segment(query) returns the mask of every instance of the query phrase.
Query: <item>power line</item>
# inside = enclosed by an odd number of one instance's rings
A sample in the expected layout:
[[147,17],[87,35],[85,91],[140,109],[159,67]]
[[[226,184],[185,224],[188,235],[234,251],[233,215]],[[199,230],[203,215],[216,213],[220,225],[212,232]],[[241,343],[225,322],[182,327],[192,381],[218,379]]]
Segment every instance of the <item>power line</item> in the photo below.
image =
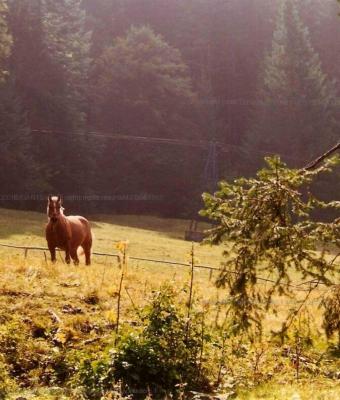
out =
[[48,134],[54,134],[71,135],[85,137],[85,138],[89,136],[94,137],[102,138],[112,140],[123,140],[134,141],[144,143],[167,144],[172,145],[194,147],[200,147],[204,148],[209,145],[210,141],[202,140],[193,141],[167,138],[152,137],[142,136],[133,136],[121,134],[113,134],[101,132],[96,132],[92,131],[83,133],[84,132],[69,132],[54,130],[40,130],[34,129],[30,131],[33,133]]
[[[94,137],[111,140],[133,141],[143,143],[158,144],[162,144],[178,146],[199,148],[206,149],[211,145],[212,141],[205,140],[184,140],[178,139],[142,136],[135,136],[123,134],[115,134],[95,131],[83,132],[69,132],[57,130],[33,129],[32,128],[31,133],[40,134],[55,134],[79,136],[85,138]],[[213,141],[214,144],[220,153],[230,153],[231,150],[245,151],[247,147],[239,145],[216,141]],[[269,156],[274,154],[274,152],[252,149],[252,154],[257,154],[263,156]],[[276,152],[278,154],[288,160],[295,161],[302,161],[287,154]]]

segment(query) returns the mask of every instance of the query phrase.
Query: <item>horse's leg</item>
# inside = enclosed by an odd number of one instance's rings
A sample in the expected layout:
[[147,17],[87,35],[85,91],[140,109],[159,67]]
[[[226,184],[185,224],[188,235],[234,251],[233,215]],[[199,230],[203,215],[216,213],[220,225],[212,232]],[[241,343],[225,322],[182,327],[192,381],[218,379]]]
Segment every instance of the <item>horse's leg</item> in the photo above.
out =
[[91,252],[92,242],[92,238],[91,233],[85,240],[81,246],[83,248],[85,255],[85,261],[86,265],[91,265]]
[[91,265],[91,247],[85,247],[84,250],[85,254],[86,264],[87,266]]
[[51,259],[52,263],[56,263],[56,248],[52,245],[48,245],[51,256]]
[[65,260],[66,264],[70,264],[71,261],[70,254],[71,253],[69,244],[66,245],[65,254]]
[[84,251],[85,255],[86,263],[86,265],[91,265],[91,254],[92,240],[86,241],[88,242],[83,243],[82,247]]
[[77,253],[77,248],[71,248],[70,251],[71,258],[73,259],[75,265],[79,265],[79,259]]

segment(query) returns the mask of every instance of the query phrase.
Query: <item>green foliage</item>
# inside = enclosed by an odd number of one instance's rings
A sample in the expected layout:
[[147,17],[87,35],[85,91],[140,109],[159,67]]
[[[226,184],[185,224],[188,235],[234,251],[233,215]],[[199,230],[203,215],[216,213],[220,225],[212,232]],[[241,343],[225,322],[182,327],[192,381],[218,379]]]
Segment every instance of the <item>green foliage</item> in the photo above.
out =
[[116,387],[113,366],[109,359],[93,360],[92,361],[90,355],[85,355],[82,360],[78,361],[80,365],[75,369],[77,370],[70,383],[72,387],[80,389],[83,396],[87,399],[102,399],[104,395],[115,391]]
[[[43,181],[48,181],[50,191],[67,192],[81,192],[83,182],[91,179],[93,168],[92,161],[93,147],[81,136],[70,136],[69,132],[84,128],[86,107],[89,60],[88,55],[90,43],[90,35],[85,28],[85,15],[81,8],[80,0],[67,0],[58,2],[47,0],[35,1],[19,0],[10,0],[8,18],[10,30],[14,39],[10,62],[13,81],[29,126],[34,129],[49,129],[59,131],[44,137],[40,135],[32,135],[33,151],[28,155],[33,156],[39,166],[39,173]],[[88,147],[87,152],[89,156],[86,161],[83,155],[85,151],[85,142]],[[85,166],[89,167],[89,173],[86,180],[84,176]],[[31,193],[33,188],[40,192],[40,187],[31,186]],[[69,177],[65,183],[65,176]]]
[[88,55],[91,35],[85,30],[85,15],[80,6],[80,0],[65,0],[58,2],[48,0],[30,1],[9,0],[9,23],[10,29],[15,39],[11,59],[12,70],[16,81],[17,88],[29,112],[30,121],[35,128],[79,129],[84,121],[87,72],[89,65]]
[[190,321],[190,329],[187,319],[176,304],[176,292],[170,286],[163,286],[160,291],[154,294],[151,304],[141,311],[143,326],[128,330],[119,337],[118,346],[92,360],[88,357],[83,358],[78,364],[77,371],[72,380],[72,386],[81,388],[82,392],[87,398],[100,399],[103,395],[117,392],[121,382],[122,392],[126,395],[132,395],[138,398],[145,398],[148,394],[152,394],[153,398],[163,398],[167,394],[178,395],[183,388],[190,390],[209,390],[210,386],[208,378],[208,373],[202,353],[204,344],[210,342],[210,336],[206,333],[203,338],[198,317],[192,317]]
[[[161,130],[165,137],[184,122],[185,110],[195,100],[187,67],[183,62],[180,52],[166,43],[160,35],[155,34],[150,27],[143,26],[139,28],[131,27],[126,36],[115,39],[114,44],[105,50],[94,66],[95,84],[95,98],[97,102],[98,112],[104,126],[114,126],[117,132],[122,130],[127,133],[135,133],[137,128],[139,133],[150,135]],[[139,121],[143,120],[142,127]]]
[[12,41],[12,39],[8,31],[7,20],[6,21],[7,11],[7,0],[0,0],[0,84],[3,83],[4,79],[8,73],[6,69],[7,63],[7,58],[9,57]]
[[21,375],[26,372],[26,367],[29,365],[27,364],[35,361],[26,358],[25,350],[27,342],[26,341],[28,332],[20,327],[20,322],[14,319],[4,323],[0,326],[0,337],[1,355],[1,359],[7,367],[9,374],[13,377],[17,377]]
[[338,336],[338,345],[340,348],[340,289],[338,284],[332,290],[330,294],[324,298],[321,304],[324,309],[324,319],[323,326],[325,330],[327,337],[330,338],[335,334],[339,335]]
[[[148,26],[136,27],[132,26],[124,36],[115,38],[112,45],[108,46],[94,64],[92,74],[92,90],[91,101],[93,105],[91,123],[101,130],[107,132],[122,133],[126,135],[189,139],[200,139],[201,131],[195,120],[197,110],[196,97],[193,90],[189,70],[185,63],[179,50],[169,44]],[[198,181],[203,170],[203,165],[195,152],[186,153],[186,147],[168,147],[151,145],[147,141],[143,144],[128,141],[122,142],[103,141],[104,148],[98,159],[98,164],[101,171],[105,171],[101,186],[107,187],[106,181],[118,182],[110,190],[126,194],[135,193],[161,194],[163,198],[159,201],[159,205],[166,203],[163,207],[174,207],[182,202],[184,197],[196,189],[186,178],[190,173]],[[131,154],[127,159],[126,153]],[[124,170],[124,179],[121,178]]]
[[86,102],[88,94],[88,74],[90,66],[90,60],[89,55],[91,40],[91,32],[87,31],[85,25],[85,13],[81,6],[82,0],[65,0],[60,2],[50,1],[46,0],[45,13],[42,23],[45,34],[45,39],[48,53],[53,63],[59,71],[60,79],[63,85],[63,90],[60,94],[61,98],[59,107],[64,107],[63,112],[71,114],[73,128],[78,129],[84,126],[85,120]]
[[192,318],[189,328],[187,319],[176,304],[176,292],[170,287],[163,286],[160,291],[154,295],[151,305],[144,311],[144,329],[139,333],[135,332],[127,335],[120,340],[117,351],[114,355],[113,360],[116,378],[122,381],[129,393],[139,390],[146,395],[149,391],[157,398],[162,398],[166,393],[179,394],[181,384],[185,384],[187,390],[202,390],[210,388],[205,366],[200,364],[199,357],[203,341],[209,340],[208,336],[202,339],[198,319]]
[[[73,358],[63,350],[56,350],[55,346],[52,342],[52,337],[48,337],[46,331],[42,336],[43,328],[25,323],[16,316],[3,322],[0,328],[0,344],[1,348],[0,365],[0,378],[2,373],[3,379],[12,381],[12,387],[15,381],[28,387],[38,384],[49,385],[57,385],[64,384],[69,378],[74,370],[74,356]],[[1,377],[0,379],[0,389],[1,387]]]
[[[0,193],[7,195],[23,193],[33,187],[41,188],[40,183],[37,182],[37,167],[32,155],[32,141],[30,136],[26,118],[19,100],[15,93],[12,85],[9,83],[2,86],[0,94],[0,139],[1,143],[0,150],[1,167],[0,172]],[[26,171],[26,178],[24,182],[22,179],[22,173],[23,167]]]
[[[251,0],[221,2],[217,0],[191,2],[160,0],[145,0],[142,7],[137,0],[83,0],[0,0],[0,70],[14,78],[15,94],[21,105],[20,121],[25,113],[29,128],[53,130],[55,134],[33,135],[33,154],[41,178],[29,192],[54,192],[107,195],[151,195],[157,200],[116,202],[115,211],[128,213],[153,212],[192,216],[199,207],[199,195],[207,186],[202,173],[208,155],[206,148],[157,145],[148,142],[110,141],[98,136],[90,138],[81,134],[87,131],[100,131],[191,140],[195,144],[202,139],[215,139],[233,144],[227,157],[218,157],[219,169],[222,176],[230,176],[243,171],[237,148],[243,144],[244,132],[249,132],[247,164],[257,168],[264,150],[282,153],[304,161],[334,140],[337,124],[337,83],[327,77],[339,74],[333,58],[339,48],[337,21],[334,6],[320,0],[282,1],[263,0],[258,4]],[[258,70],[272,37],[275,10],[282,2],[271,52],[265,60],[263,73],[257,86]],[[111,204],[97,201],[93,206],[98,211],[112,209]],[[248,118],[254,103],[256,107],[254,118]],[[312,28],[310,35],[303,24]],[[331,185],[336,195],[337,183]]]
[[330,79],[323,70],[319,56],[313,48],[308,28],[304,24],[300,16],[299,4],[296,0],[280,1],[276,26],[272,42],[272,49],[265,59],[263,71],[260,76],[257,104],[255,108],[252,123],[246,141],[252,161],[257,168],[262,158],[255,152],[260,150],[281,155],[293,165],[300,166],[333,145],[338,136],[337,131],[339,124],[339,114],[337,104],[339,98],[334,80]]
[[[311,213],[316,209],[340,209],[340,202],[323,203],[306,191],[313,181],[322,173],[330,171],[337,162],[336,158],[330,159],[323,165],[312,171],[289,169],[278,157],[266,158],[267,167],[258,172],[256,179],[236,179],[233,183],[221,182],[219,191],[213,195],[204,194],[205,210],[201,213],[215,222],[217,226],[210,233],[210,243],[230,242],[225,253],[226,261],[217,282],[218,287],[227,286],[230,292],[230,324],[235,333],[255,327],[261,334],[263,317],[269,309],[275,310],[272,300],[273,295],[286,295],[293,296],[292,283],[293,274],[301,279],[311,279],[316,287],[320,283],[330,285],[337,272],[336,258],[333,254],[335,247],[340,248],[340,232],[339,219],[329,223],[318,222],[311,219]],[[258,278],[265,275],[274,281],[272,287],[262,287]],[[297,312],[294,307],[293,314]]]

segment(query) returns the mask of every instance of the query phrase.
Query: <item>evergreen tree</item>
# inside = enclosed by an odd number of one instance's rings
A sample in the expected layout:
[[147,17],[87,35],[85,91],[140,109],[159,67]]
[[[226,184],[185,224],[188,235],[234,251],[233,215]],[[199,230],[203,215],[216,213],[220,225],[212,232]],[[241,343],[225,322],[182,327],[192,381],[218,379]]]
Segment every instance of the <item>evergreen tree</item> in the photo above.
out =
[[80,6],[80,0],[64,0],[56,2],[49,0],[9,0],[10,10],[10,28],[14,38],[14,43],[11,61],[11,65],[19,91],[29,112],[29,117],[32,127],[39,128],[51,128],[68,129],[79,126],[84,119],[84,104],[86,89],[87,72],[89,63],[88,54],[90,42],[90,37],[85,28],[85,15]]
[[[255,92],[256,82],[254,71],[258,68],[263,53],[270,39],[273,28],[272,18],[275,14],[276,1],[268,0],[255,1],[251,0],[231,0],[227,1],[215,0],[142,0],[98,0],[94,3],[90,0],[85,0],[84,3],[89,15],[89,24],[94,32],[94,40],[92,50],[94,57],[99,56],[106,47],[110,46],[113,37],[121,36],[132,26],[148,25],[156,32],[160,33],[166,42],[180,50],[184,61],[189,68],[194,90],[199,93],[199,99],[203,110],[211,98],[215,104],[216,113],[221,125],[219,136],[221,140],[239,145],[248,125],[248,115]],[[211,96],[207,99],[205,90],[200,93],[200,89],[205,86],[206,75],[211,77]],[[206,137],[211,138],[210,125],[202,119],[199,124],[206,133]]]
[[[161,36],[154,33],[151,28],[143,26],[138,28],[132,27],[125,37],[117,38],[112,46],[106,49],[95,65],[93,78],[96,109],[96,119],[92,122],[94,126],[107,132],[122,133],[126,135],[188,139],[195,140],[200,139],[199,129],[192,117],[195,112],[195,95],[192,89],[188,69],[182,59],[180,52],[165,42]],[[103,183],[108,191],[118,194],[136,194],[145,193],[160,196],[172,203],[169,208],[176,203],[180,205],[191,190],[197,177],[203,169],[203,165],[195,170],[195,165],[202,162],[195,152],[188,155],[188,148],[158,146],[150,143],[140,144],[133,142],[108,142],[104,152],[99,161],[101,167]],[[105,182],[113,182],[112,187],[107,186]],[[188,186],[189,176],[191,180]]]
[[[10,54],[12,39],[8,31],[7,18],[7,1],[0,0],[0,144],[0,184],[1,204],[8,206],[18,205],[20,200],[20,195],[30,193],[36,186],[36,168],[32,156],[31,140],[25,114],[15,93],[12,81],[9,77],[8,66],[8,58]],[[23,171],[25,171],[25,175],[23,179]]]
[[266,58],[254,115],[252,127],[247,137],[248,158],[258,164],[262,152],[276,153],[281,154],[293,165],[301,165],[332,145],[336,138],[336,129],[338,125],[338,110],[337,103],[338,99],[334,84],[323,71],[319,57],[312,46],[308,30],[303,24],[298,11],[297,2],[293,0],[282,1],[278,13],[277,24],[273,37],[272,50]]
[[136,28],[132,27],[125,37],[116,39],[113,46],[106,49],[95,65],[94,72],[94,89],[98,107],[98,120],[97,124],[103,128],[131,134],[138,132],[143,135],[155,136],[160,134],[166,136],[174,136],[176,132],[188,132],[191,122],[187,117],[188,109],[193,106],[194,96],[188,70],[182,59],[179,51],[169,45],[149,27]]
[[89,54],[91,41],[91,32],[87,31],[86,26],[86,17],[81,5],[83,0],[65,0],[58,2],[51,0],[46,1],[46,13],[43,20],[43,24],[46,35],[46,41],[48,53],[55,63],[62,71],[61,80],[65,87],[65,93],[60,94],[64,97],[60,100],[65,104],[64,112],[71,114],[73,128],[79,128],[84,126],[85,118],[86,104],[88,93],[88,75],[90,64]]
[[340,91],[340,72],[339,68],[340,56],[340,43],[339,39],[340,35],[340,27],[339,14],[340,10],[338,2],[333,0],[300,0],[298,5],[301,13],[301,17],[308,27],[309,28],[312,41],[315,48],[320,55],[325,72],[330,76],[337,78],[337,87]]
[[[8,95],[22,132],[23,120],[32,129],[53,130],[55,134],[31,135],[34,142],[31,149],[42,179],[38,186],[45,182],[50,183],[50,190],[64,193],[89,191],[107,194],[148,193],[171,199],[173,191],[178,193],[177,204],[193,204],[192,200],[202,188],[202,175],[209,152],[190,149],[99,140],[94,141],[82,134],[86,128],[133,135],[170,137],[178,139],[215,139],[236,145],[229,154],[218,157],[222,176],[232,176],[241,170],[237,149],[245,137],[255,168],[262,158],[262,151],[287,153],[289,162],[302,164],[333,143],[337,127],[336,86],[325,75],[338,77],[338,63],[333,60],[340,46],[336,40],[340,27],[336,14],[336,2],[319,0],[228,0],[142,0],[0,0],[0,82],[10,74],[11,80],[3,89]],[[263,53],[270,44],[274,27],[274,16],[279,4],[280,11],[271,52],[266,58],[261,75],[261,84],[256,80]],[[248,117],[256,103],[253,118]],[[76,130],[80,135],[69,135]],[[311,28],[310,34],[304,24]]]
[[[46,129],[55,132],[44,136],[35,135],[34,154],[53,190],[64,193],[71,192],[83,192],[84,182],[89,179],[85,175],[85,166],[91,163],[91,147],[82,136],[75,136],[70,133],[85,128],[87,105],[87,72],[89,64],[88,56],[90,37],[85,28],[85,15],[78,0],[64,0],[56,2],[51,0],[9,0],[9,14],[10,28],[14,38],[11,60],[11,67],[17,91],[27,112],[29,125],[33,129]],[[88,160],[83,156],[88,153]],[[94,170],[90,164],[89,171]]]
[[7,74],[7,59],[9,55],[10,51],[11,43],[11,37],[8,32],[8,28],[6,19],[7,9],[7,4],[6,0],[0,0],[0,85],[4,79]]
[[41,188],[44,182],[37,180],[37,167],[32,157],[32,145],[30,133],[25,115],[19,101],[14,92],[13,87],[10,83],[2,84],[0,95],[0,140],[1,144],[0,149],[0,193],[8,197],[3,198],[1,203],[10,206],[19,204],[20,197],[14,197],[18,195],[30,194]]

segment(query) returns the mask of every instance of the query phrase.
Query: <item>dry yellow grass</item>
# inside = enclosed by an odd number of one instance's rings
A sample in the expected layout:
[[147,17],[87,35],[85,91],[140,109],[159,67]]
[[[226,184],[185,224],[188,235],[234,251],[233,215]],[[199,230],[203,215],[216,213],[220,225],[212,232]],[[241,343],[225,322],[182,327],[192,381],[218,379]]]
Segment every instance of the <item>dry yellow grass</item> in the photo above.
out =
[[[113,258],[94,256],[92,267],[85,267],[84,262],[79,266],[65,265],[60,257],[55,265],[45,260],[43,252],[30,251],[25,259],[23,250],[0,248],[0,316],[9,315],[35,327],[51,325],[55,315],[59,318],[60,335],[63,340],[70,340],[75,348],[80,348],[86,341],[101,337],[103,345],[108,341],[117,317],[117,294],[121,273],[117,260]],[[191,244],[183,240],[184,232],[188,225],[188,221],[180,220],[169,220],[153,217],[129,216],[97,216],[91,218],[95,237],[94,252],[117,253],[116,243],[121,240],[128,241],[128,255],[133,256],[189,262]],[[121,323],[135,321],[139,310],[148,300],[153,291],[159,290],[162,283],[169,282],[180,289],[189,283],[190,269],[184,266],[170,266],[158,263],[129,261],[122,294]],[[28,246],[46,246],[44,235],[44,225],[47,219],[44,214],[4,210],[0,210],[0,242]],[[240,399],[296,399],[319,399],[331,400],[340,397],[340,388],[326,381],[312,380],[301,385],[268,385],[240,395]],[[218,311],[216,304],[227,296],[225,291],[216,289],[214,285],[215,272],[211,275],[208,270],[195,270],[194,294],[199,308],[203,304],[210,306],[209,319],[214,320]],[[222,259],[223,248],[195,245],[195,254],[197,262],[218,267]],[[64,398],[62,396],[38,391],[33,396],[31,391],[26,397],[40,399]],[[321,327],[321,314],[315,302],[311,307],[316,326]],[[290,306],[289,300],[276,299],[278,312],[284,313]],[[267,329],[278,327],[278,317],[267,315]],[[184,304],[187,299],[187,294],[183,291],[181,295]],[[313,302],[319,294],[315,294],[309,301]]]
[[[25,319],[35,326],[51,326],[51,316],[56,315],[60,320],[61,332],[65,333],[75,346],[81,346],[84,341],[97,337],[111,337],[112,330],[117,318],[117,295],[121,274],[117,258],[94,256],[92,267],[86,267],[83,260],[81,266],[67,265],[63,262],[63,254],[59,255],[57,264],[51,264],[47,251],[47,263],[43,252],[29,250],[26,259],[23,250],[0,248],[0,314],[15,316],[20,320]],[[91,219],[95,236],[94,250],[100,252],[117,253],[116,241],[125,240],[129,241],[128,254],[159,259],[170,259],[188,263],[191,244],[182,239],[188,221],[174,221],[151,217],[118,216],[110,217],[99,216]],[[138,320],[138,311],[150,298],[153,291],[158,291],[163,282],[169,282],[179,289],[188,284],[191,268],[183,266],[170,266],[158,263],[133,261],[129,260],[123,286],[121,302],[121,323]],[[3,223],[0,228],[1,243],[46,247],[43,230],[46,217],[40,214],[1,210],[0,216]],[[195,270],[195,297],[211,303],[216,303],[220,294],[213,284],[215,278],[206,270]],[[221,249],[214,249],[197,245],[195,249],[198,261],[218,265],[220,261]],[[70,306],[81,314],[74,315],[65,311]],[[188,295],[183,291],[183,305]]]

